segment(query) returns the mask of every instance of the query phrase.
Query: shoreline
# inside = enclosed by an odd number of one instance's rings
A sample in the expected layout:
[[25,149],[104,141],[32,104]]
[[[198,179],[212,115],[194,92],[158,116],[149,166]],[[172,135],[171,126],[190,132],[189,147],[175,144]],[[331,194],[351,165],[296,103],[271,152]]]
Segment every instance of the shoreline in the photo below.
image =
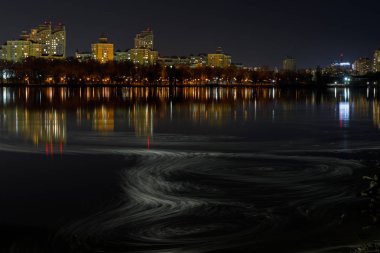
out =
[[375,88],[380,87],[380,85],[357,84],[345,85],[327,85],[305,84],[280,85],[268,84],[216,84],[182,85],[157,85],[135,84],[75,84],[28,84],[10,83],[5,84],[0,84],[0,87],[7,88],[28,88],[26,87],[35,88],[276,88],[280,89],[285,88],[287,89],[292,88],[322,89],[337,88]]

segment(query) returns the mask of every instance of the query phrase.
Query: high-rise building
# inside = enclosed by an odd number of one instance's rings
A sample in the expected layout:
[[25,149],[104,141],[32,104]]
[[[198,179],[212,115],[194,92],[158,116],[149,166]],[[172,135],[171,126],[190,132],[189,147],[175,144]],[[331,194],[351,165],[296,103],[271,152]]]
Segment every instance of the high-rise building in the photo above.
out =
[[322,73],[325,74],[331,75],[337,77],[339,77],[343,75],[351,75],[353,72],[352,64],[349,62],[334,62],[329,66],[323,69],[322,68]]
[[158,53],[157,51],[153,51],[149,49],[132,49],[130,50],[129,51],[129,56],[131,61],[136,64],[145,65],[153,65],[157,63],[158,59]]
[[42,44],[36,43],[32,42],[34,41],[29,40],[29,35],[25,32],[24,31],[18,40],[11,40],[7,41],[3,46],[2,44],[1,50],[0,59],[3,60],[15,62],[19,62],[24,60],[29,57],[41,57],[42,53]]
[[372,61],[368,58],[360,58],[354,62],[353,67],[354,70],[356,74],[363,75],[365,75],[372,71]]
[[291,57],[287,57],[287,58],[283,60],[283,70],[289,72],[295,72],[297,69],[297,64],[296,59]]
[[129,55],[129,60],[136,64],[145,65],[153,65],[157,63],[158,59],[158,52],[154,50],[154,40],[153,31],[149,28],[136,35],[135,40],[135,48],[128,51]]
[[212,54],[208,54],[208,58],[207,63],[208,66],[213,68],[217,67],[218,68],[225,68],[231,66],[232,61],[230,55],[225,54],[221,47],[219,47],[216,52],[217,53]]
[[2,47],[2,53],[1,55],[2,59],[10,61],[20,61],[26,58],[31,57],[42,57],[52,59],[64,59],[66,56],[66,35],[65,26],[61,24],[54,26],[49,22],[45,22],[44,24],[40,25],[36,28],[32,29],[30,33],[24,31],[18,40],[10,40],[5,43]]
[[103,35],[99,38],[99,42],[97,43],[92,44],[92,55],[93,59],[101,63],[106,63],[114,60],[114,44],[108,42],[108,38],[104,35]]
[[380,72],[380,49],[378,49],[377,51],[376,49],[374,56],[373,71],[376,72]]
[[47,58],[64,59],[66,56],[66,30],[64,25],[60,24],[53,26],[50,21],[40,25],[36,28],[32,29],[28,39],[36,43],[42,44],[42,56]]
[[148,28],[136,35],[135,40],[135,49],[149,49],[153,51],[154,49],[154,38],[153,31],[149,28]]
[[52,28],[51,45],[51,56],[54,57],[58,57],[65,58],[66,56],[66,29],[64,25],[60,24],[57,25]]

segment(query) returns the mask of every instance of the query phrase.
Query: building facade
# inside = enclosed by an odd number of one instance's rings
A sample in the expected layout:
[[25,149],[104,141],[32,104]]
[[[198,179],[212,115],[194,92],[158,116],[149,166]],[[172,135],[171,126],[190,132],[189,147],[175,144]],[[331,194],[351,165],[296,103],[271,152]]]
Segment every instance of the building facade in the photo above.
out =
[[131,61],[131,57],[129,52],[127,51],[116,51],[114,54],[114,59],[116,62],[120,62]]
[[60,24],[53,26],[51,22],[46,22],[40,25],[36,28],[32,29],[29,36],[29,40],[42,45],[42,57],[54,59],[62,59],[66,58],[66,30],[64,25]]
[[203,55],[201,54],[196,56],[192,55],[188,56],[180,56],[160,57],[158,58],[158,62],[163,65],[168,66],[186,66],[192,68],[198,68],[207,66],[207,55]]
[[102,35],[99,39],[98,43],[95,43],[91,45],[92,51],[91,49],[93,59],[101,63],[106,63],[114,60],[114,44],[108,42],[108,38],[106,36]]
[[372,61],[368,58],[361,58],[357,60],[356,60],[353,65],[353,68],[355,72],[355,74],[361,75],[365,75],[371,72],[372,70]]
[[349,75],[353,74],[353,70],[352,65],[350,62],[334,62],[334,63],[327,67],[322,69],[322,73],[325,74],[331,75],[337,77],[339,77],[343,75]]
[[149,28],[148,28],[136,35],[135,40],[135,49],[149,49],[153,51],[154,49],[154,36],[153,31]]
[[158,53],[157,51],[153,51],[149,49],[132,49],[127,53],[129,53],[130,61],[131,61],[135,64],[144,65],[153,65],[157,63],[158,59]]
[[8,40],[2,47],[1,52],[1,58],[4,60],[18,62],[23,60],[29,57],[35,57],[39,58],[42,57],[50,59],[64,59],[66,56],[66,33],[65,26],[61,24],[54,26],[49,22],[45,22],[44,24],[38,26],[37,28],[31,29],[30,33],[24,31],[18,40]]
[[296,72],[297,70],[297,64],[296,59],[291,57],[287,57],[287,58],[283,60],[283,70],[286,72]]
[[32,41],[25,39],[22,35],[19,40],[10,40],[8,41],[3,45],[1,47],[0,59],[2,60],[16,62],[20,62],[24,60],[29,57],[35,57],[37,58],[42,56],[42,44],[32,42]]
[[90,52],[77,52],[79,51],[75,52],[75,58],[80,62],[84,62],[91,61],[92,59],[92,53]]
[[207,60],[207,64],[209,67],[216,68],[226,68],[230,66],[231,66],[232,62],[231,56],[224,53],[222,49],[222,48],[219,47],[216,52],[217,53],[212,54],[208,54]]
[[375,72],[380,72],[380,49],[379,49],[377,50],[376,50],[374,55],[373,70]]
[[191,60],[189,57],[177,56],[174,56],[170,57],[159,57],[158,61],[163,65],[168,66],[190,66],[191,64]]
[[207,66],[207,64],[208,56],[204,54],[200,54],[196,56],[193,56],[195,55],[190,56],[190,63],[192,68],[199,68]]
[[154,37],[153,32],[151,29],[147,29],[142,32],[136,35],[134,48],[128,51],[128,55],[130,62],[131,60],[134,64],[145,65],[153,65],[157,63],[158,59],[158,52],[154,50]]

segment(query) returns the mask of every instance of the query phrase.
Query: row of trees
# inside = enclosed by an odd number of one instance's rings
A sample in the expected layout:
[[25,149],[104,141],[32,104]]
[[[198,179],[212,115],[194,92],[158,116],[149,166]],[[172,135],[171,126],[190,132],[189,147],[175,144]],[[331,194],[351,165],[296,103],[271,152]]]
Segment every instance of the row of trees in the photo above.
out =
[[316,75],[307,72],[287,73],[277,73],[273,71],[256,71],[247,69],[243,69],[233,66],[226,68],[213,68],[209,67],[191,68],[187,66],[171,67],[159,65],[146,66],[136,65],[130,62],[111,62],[104,64],[93,61],[80,62],[72,57],[65,60],[49,60],[38,58],[27,58],[25,61],[16,63],[10,62],[0,62],[0,82],[3,84],[7,83],[22,84],[56,84],[79,85],[113,84],[130,85],[192,85],[215,84],[225,85],[234,84],[270,84],[274,83],[279,84],[310,84],[324,82],[325,77],[319,75],[319,80],[316,80]]

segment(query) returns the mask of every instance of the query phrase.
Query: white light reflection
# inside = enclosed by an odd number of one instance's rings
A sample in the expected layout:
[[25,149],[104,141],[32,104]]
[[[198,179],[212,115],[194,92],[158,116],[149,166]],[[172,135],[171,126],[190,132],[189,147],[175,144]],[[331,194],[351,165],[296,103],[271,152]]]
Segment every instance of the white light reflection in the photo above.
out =
[[170,119],[172,122],[173,118],[173,103],[171,100],[170,105]]
[[350,119],[350,104],[347,102],[343,102],[339,103],[339,114],[340,128],[344,128],[348,127],[348,126]]

